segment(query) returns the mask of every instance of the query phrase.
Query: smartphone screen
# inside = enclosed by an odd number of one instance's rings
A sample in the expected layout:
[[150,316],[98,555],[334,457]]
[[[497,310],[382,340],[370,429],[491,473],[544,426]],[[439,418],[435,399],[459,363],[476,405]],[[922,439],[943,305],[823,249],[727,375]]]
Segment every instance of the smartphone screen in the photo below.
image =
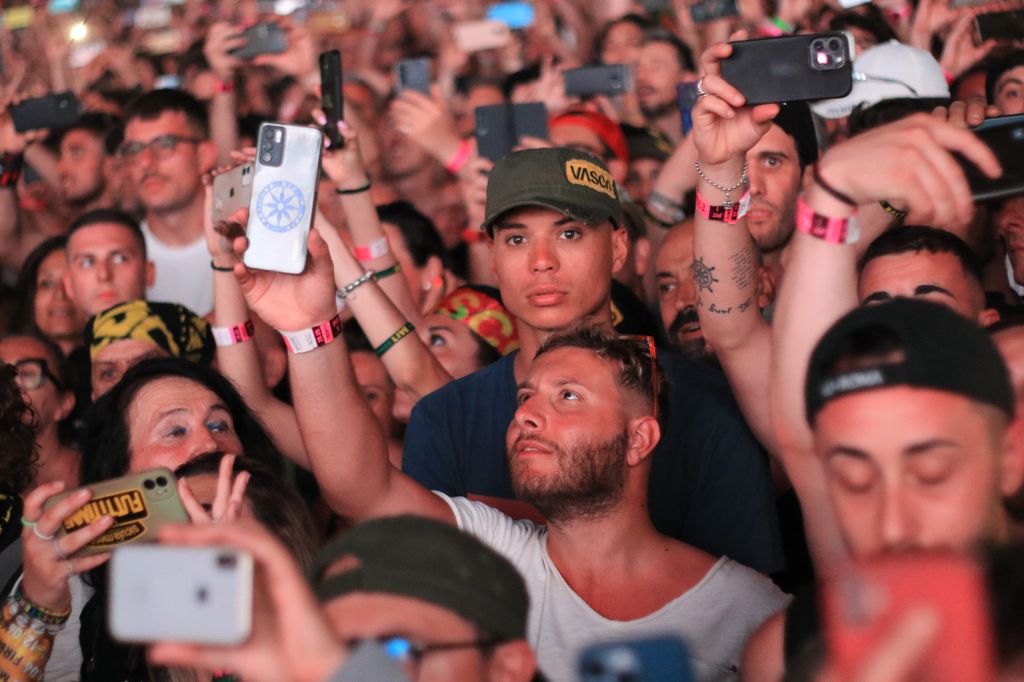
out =
[[395,67],[395,79],[397,91],[412,90],[420,92],[426,95],[430,95],[430,60],[426,58],[400,60]]
[[528,2],[505,2],[492,5],[487,9],[486,18],[490,20],[500,21],[513,30],[528,28],[534,23],[534,9],[532,4]]

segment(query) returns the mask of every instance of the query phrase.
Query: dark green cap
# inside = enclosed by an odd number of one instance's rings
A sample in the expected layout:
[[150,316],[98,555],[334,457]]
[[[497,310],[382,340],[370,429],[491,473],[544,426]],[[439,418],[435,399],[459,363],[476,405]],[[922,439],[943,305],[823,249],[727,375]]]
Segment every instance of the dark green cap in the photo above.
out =
[[[313,567],[313,583],[318,599],[323,602],[354,592],[373,592],[412,597],[451,610],[488,633],[503,640],[525,639],[529,599],[523,579],[511,563],[479,540],[449,524],[427,518],[409,515],[372,520],[359,525],[327,545],[319,552]],[[326,569],[344,557],[356,560],[349,569],[325,577]]]
[[484,222],[481,228],[490,234],[494,224],[504,213],[517,208],[536,206],[553,209],[588,225],[596,225],[610,219],[617,226],[622,225],[622,211],[616,184],[606,165],[599,159],[589,153],[567,148],[546,148],[517,151],[499,160],[489,174]]

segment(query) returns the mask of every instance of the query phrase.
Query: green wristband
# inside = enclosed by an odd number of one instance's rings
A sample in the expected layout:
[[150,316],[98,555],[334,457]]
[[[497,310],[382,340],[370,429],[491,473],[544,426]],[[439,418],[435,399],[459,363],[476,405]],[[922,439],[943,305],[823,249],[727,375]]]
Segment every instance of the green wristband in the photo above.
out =
[[374,349],[376,356],[381,357],[399,341],[411,333],[415,328],[411,322],[407,322],[380,345]]

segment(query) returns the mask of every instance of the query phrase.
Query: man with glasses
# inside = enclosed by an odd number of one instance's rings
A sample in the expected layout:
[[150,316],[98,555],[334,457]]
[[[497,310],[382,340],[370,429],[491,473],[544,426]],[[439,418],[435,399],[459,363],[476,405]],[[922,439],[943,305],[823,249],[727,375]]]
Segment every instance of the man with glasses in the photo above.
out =
[[212,273],[203,230],[204,193],[201,176],[213,168],[216,160],[216,149],[209,137],[208,115],[203,104],[185,92],[176,90],[155,90],[141,96],[127,109],[124,141],[118,151],[130,180],[138,192],[146,213],[142,226],[148,252],[156,268],[156,278],[146,293],[148,299],[180,303],[201,315],[212,309]]

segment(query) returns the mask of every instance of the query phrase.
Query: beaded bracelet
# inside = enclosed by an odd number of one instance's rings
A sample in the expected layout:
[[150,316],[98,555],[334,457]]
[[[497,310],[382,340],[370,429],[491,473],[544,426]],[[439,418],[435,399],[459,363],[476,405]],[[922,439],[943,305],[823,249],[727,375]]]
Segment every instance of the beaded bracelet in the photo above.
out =
[[41,624],[49,634],[54,635],[61,631],[72,613],[70,607],[64,612],[53,612],[34,604],[24,597],[20,583],[15,590],[7,597],[6,604],[12,615],[16,618],[21,617]]

